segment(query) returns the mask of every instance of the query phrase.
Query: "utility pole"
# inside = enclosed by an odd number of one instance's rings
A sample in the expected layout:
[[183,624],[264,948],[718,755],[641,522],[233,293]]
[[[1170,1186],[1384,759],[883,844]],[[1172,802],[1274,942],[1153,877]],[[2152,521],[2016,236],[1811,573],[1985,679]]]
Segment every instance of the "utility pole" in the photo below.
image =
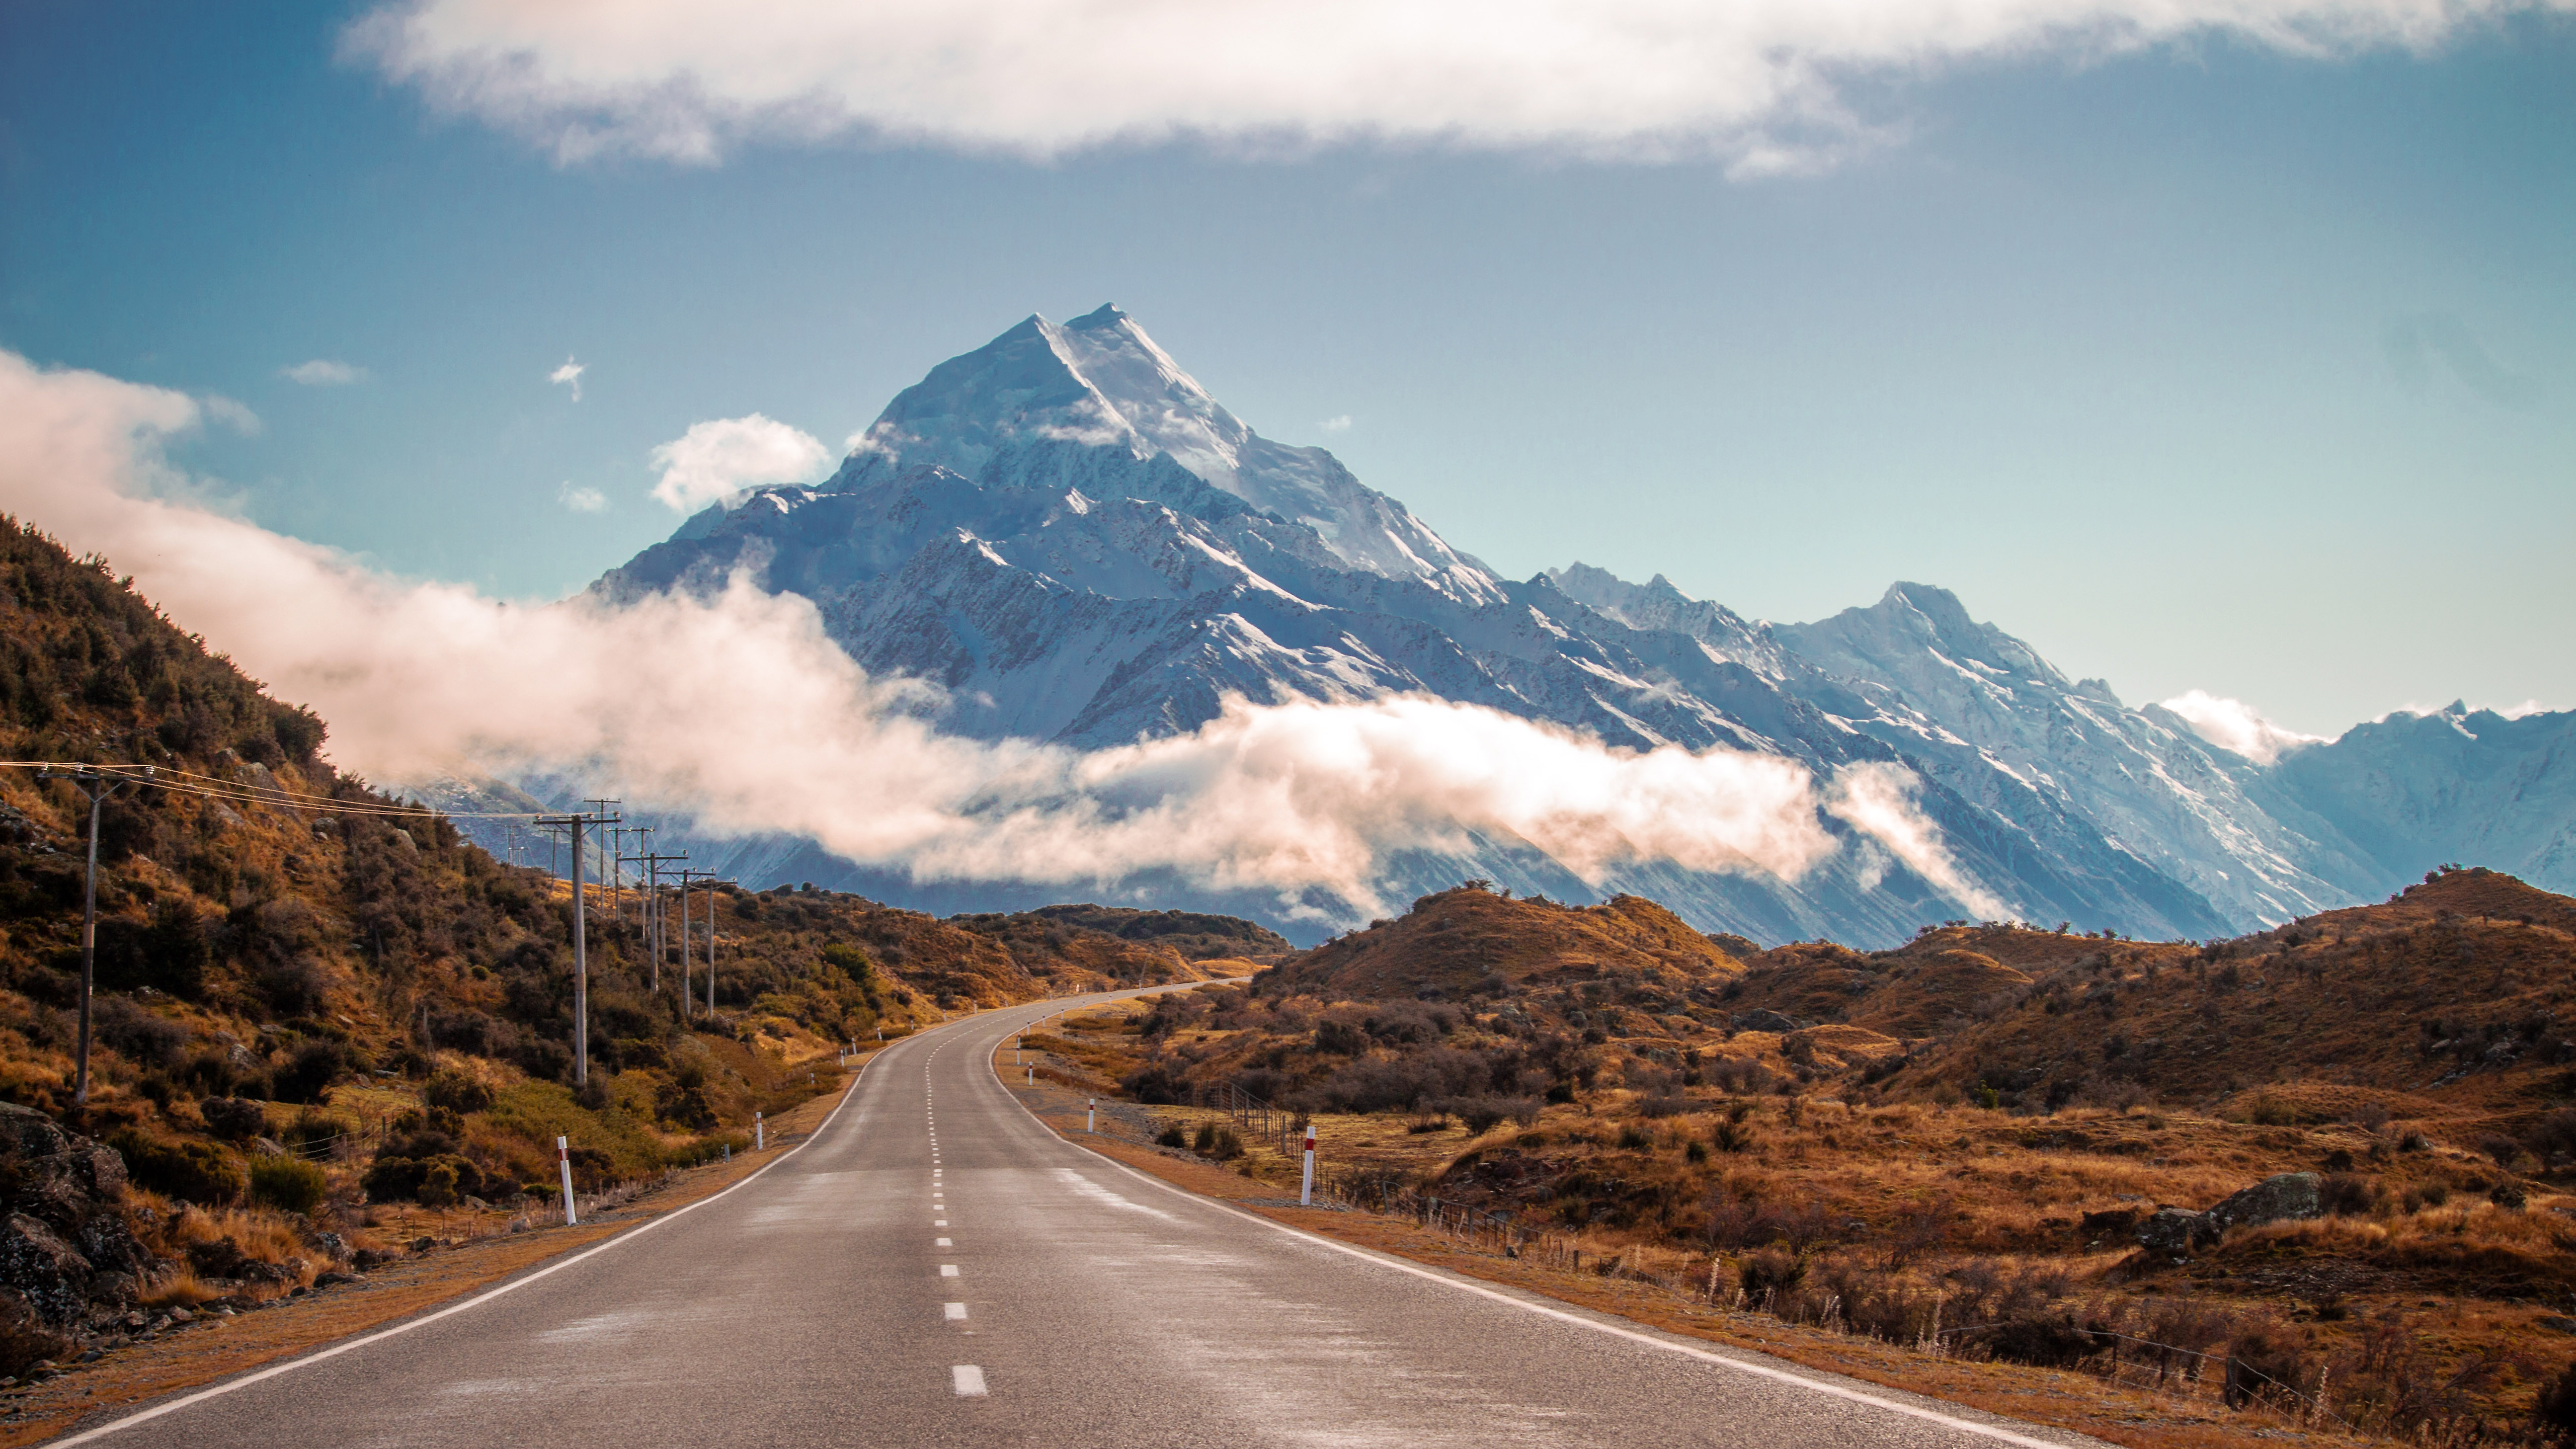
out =
[[706,962],[707,968],[706,976],[707,990],[706,1009],[711,1018],[716,1010],[715,996],[716,930],[714,895],[711,882],[709,901],[709,918]]
[[[582,838],[585,825],[614,825],[619,816],[578,814],[543,818],[541,824],[569,826],[572,862],[573,910],[573,932],[576,972],[575,1035],[576,1087],[587,1084],[587,1015],[586,914]],[[603,805],[616,802],[584,802]]]
[[706,881],[706,915],[709,934],[712,940],[715,917],[714,872],[688,869],[680,870],[682,905],[682,926],[680,938],[680,960],[682,968],[682,999],[684,1020],[695,1013],[691,990],[692,970],[691,952],[693,948],[688,900],[689,886],[692,876]]
[[[616,817],[610,814],[610,807],[621,805],[622,801],[615,799],[590,799],[582,802],[595,821],[608,822],[606,828],[613,841],[617,832]],[[605,853],[607,870],[602,873],[608,877],[612,924],[618,920],[616,867],[614,859],[615,851],[613,844]]]
[[[656,853],[649,851],[637,858],[649,873],[646,878],[651,906],[647,936],[653,960],[650,989],[657,992],[659,970],[667,950],[666,924],[661,893],[660,868],[662,862],[687,860],[687,853]],[[684,936],[682,943],[683,954],[688,947]]]
[[[90,804],[88,820],[74,1102],[76,1106],[86,1104],[89,1086],[89,1060],[92,1031],[92,999],[94,975],[96,884],[100,815],[104,800],[127,783],[91,767],[82,766],[67,770],[43,769],[38,772],[38,779],[68,779]],[[144,779],[152,777],[153,767],[143,767]]]

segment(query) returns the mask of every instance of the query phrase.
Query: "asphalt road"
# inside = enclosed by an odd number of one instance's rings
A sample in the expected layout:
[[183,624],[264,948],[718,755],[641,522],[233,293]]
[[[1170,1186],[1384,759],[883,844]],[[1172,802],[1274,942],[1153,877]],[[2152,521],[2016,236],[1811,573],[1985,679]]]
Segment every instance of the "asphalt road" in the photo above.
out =
[[1021,1109],[987,1066],[994,1045],[1059,1002],[984,1014],[904,1041],[878,1056],[843,1105],[808,1143],[743,1185],[461,1310],[257,1377],[153,1405],[68,1440],[175,1449],[688,1445],[1410,1446],[1615,1445],[1975,1446],[2093,1442],[1684,1340],[1320,1241],[1167,1187],[1060,1140]]

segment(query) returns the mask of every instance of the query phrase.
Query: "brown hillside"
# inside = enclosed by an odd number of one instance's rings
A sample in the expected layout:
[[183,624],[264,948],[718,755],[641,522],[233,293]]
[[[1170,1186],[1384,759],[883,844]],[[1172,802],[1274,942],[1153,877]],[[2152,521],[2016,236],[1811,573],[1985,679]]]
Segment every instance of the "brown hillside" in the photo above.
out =
[[[1996,1001],[1885,1085],[1893,1092],[1990,1084],[2027,1104],[2146,1091],[2166,1101],[2209,1105],[2256,1088],[2349,1111],[2402,1094],[2431,1094],[2451,1111],[2515,1127],[2555,1107],[2565,1095],[2561,1064],[2576,1057],[2576,1026],[2560,1021],[2576,985],[2576,904],[2491,872],[2461,870],[2412,888],[2392,903],[2333,912],[2238,940],[2204,945],[2092,941],[2088,952]],[[2000,932],[2003,951],[2038,933]]]
[[1291,990],[1331,1000],[1437,995],[1459,998],[1616,976],[1679,991],[1738,974],[1743,967],[1735,958],[1657,903],[1626,895],[1592,907],[1568,907],[1541,899],[1512,899],[1472,884],[1421,898],[1407,915],[1336,939],[1289,960],[1264,976],[1265,990]]
[[[257,1304],[345,1263],[351,1250],[436,1232],[499,1227],[551,1178],[554,1136],[571,1137],[577,1181],[590,1192],[724,1152],[752,1119],[836,1086],[835,1046],[909,1031],[947,1011],[1116,984],[1201,979],[1235,969],[1202,957],[1216,943],[1277,941],[1246,921],[1090,907],[946,921],[817,890],[694,892],[693,926],[718,918],[715,1010],[708,1011],[697,936],[684,1012],[677,943],[656,968],[633,893],[593,892],[588,923],[589,1082],[573,1090],[571,889],[545,872],[497,862],[436,814],[391,800],[329,764],[322,720],[276,700],[155,610],[97,560],[75,560],[41,535],[0,520],[0,758],[156,767],[153,781],[133,781],[102,811],[90,1102],[72,1101],[86,805],[67,784],[0,769],[0,1102],[23,1109],[0,1139],[58,1141],[24,1124],[50,1118],[122,1151],[134,1188],[70,1208],[23,1185],[51,1180],[0,1144],[0,1238],[30,1213],[77,1239],[100,1214],[127,1220],[148,1261],[117,1261],[123,1285],[90,1301],[63,1287],[61,1253],[0,1241],[0,1323],[34,1327],[0,1334],[0,1376],[72,1345],[113,1348],[133,1302]],[[256,1268],[218,1252],[180,1261],[171,1231],[183,1220],[232,1241]]]

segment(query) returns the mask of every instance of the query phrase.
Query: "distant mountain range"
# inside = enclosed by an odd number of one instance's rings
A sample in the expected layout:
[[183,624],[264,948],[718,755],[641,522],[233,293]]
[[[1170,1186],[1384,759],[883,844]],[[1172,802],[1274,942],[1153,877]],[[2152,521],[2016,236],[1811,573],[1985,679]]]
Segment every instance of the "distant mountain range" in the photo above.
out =
[[[1586,731],[1615,746],[1718,746],[1790,756],[1823,772],[1873,759],[1909,765],[1962,873],[2022,919],[2167,938],[2223,936],[2388,893],[2447,860],[2492,866],[2556,891],[2576,890],[2576,714],[2400,713],[2262,764],[2207,741],[2171,710],[2125,706],[2102,680],[2071,680],[2017,638],[1973,619],[1946,589],[1899,582],[1875,604],[1796,626],[1756,622],[1655,579],[1636,584],[1579,563],[1513,582],[1451,546],[1400,502],[1363,485],[1327,451],[1265,440],[1215,401],[1122,312],[1108,306],[1062,325],[1034,316],[900,393],[822,485],[765,488],[706,511],[593,586],[608,600],[718,586],[737,568],[814,601],[832,635],[866,670],[932,679],[951,691],[944,729],[1094,748],[1191,730],[1217,715],[1221,699],[1347,701],[1421,692]],[[1404,898],[1474,877],[1578,902],[1625,889],[1667,903],[1698,927],[1773,941],[1817,936],[1885,944],[1966,908],[1883,853],[1848,849],[1796,881],[1635,865],[1591,886],[1524,840],[1480,839],[1470,852],[1392,858],[1383,893]],[[926,887],[788,838],[687,841],[695,860],[753,883],[805,880],[944,910],[1009,908],[1062,897],[1064,889],[993,881]],[[1276,903],[1165,880],[1129,883],[1161,903],[1278,919]],[[459,806],[473,793],[452,780],[421,791]],[[518,782],[569,799],[570,782]]]

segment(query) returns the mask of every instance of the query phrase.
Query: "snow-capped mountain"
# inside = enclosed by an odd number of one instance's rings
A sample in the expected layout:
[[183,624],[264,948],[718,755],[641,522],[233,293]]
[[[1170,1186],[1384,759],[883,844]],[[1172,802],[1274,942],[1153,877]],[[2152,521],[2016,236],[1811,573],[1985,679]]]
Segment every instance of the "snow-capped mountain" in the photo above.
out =
[[[2261,767],[2206,742],[2169,711],[2126,708],[2102,681],[2074,681],[1938,588],[1899,583],[1878,604],[1806,625],[1771,626],[1683,594],[1660,576],[1640,586],[1579,564],[1513,583],[1450,545],[1399,502],[1360,483],[1326,450],[1274,444],[1228,413],[1122,312],[1106,307],[1062,326],[1034,316],[898,394],[825,484],[761,489],[703,512],[594,586],[608,599],[714,586],[737,569],[814,600],[832,636],[867,670],[926,678],[946,687],[945,729],[1098,748],[1195,729],[1231,694],[1266,703],[1426,693],[1586,731],[1615,746],[1727,747],[1795,758],[1821,773],[1868,760],[1908,765],[1961,873],[2022,918],[2166,936],[2218,935],[2387,891],[2459,796],[2434,758],[2376,726]],[[1955,897],[1880,854],[1858,849],[1795,881],[1640,866],[1605,884],[1662,898],[1702,925],[1771,940],[1812,935],[1881,942],[1962,910]],[[2528,740],[2478,757],[2495,793],[2515,780],[2545,821],[2485,830],[2531,860],[2571,868],[2566,728],[2478,716],[2442,741]],[[693,845],[745,878],[811,880],[924,902],[1019,901],[1007,881],[932,890],[833,860],[805,841],[770,839]],[[1566,898],[1600,893],[1523,840],[1481,838],[1471,851],[1397,861],[1383,893],[1396,898],[1473,875]],[[1160,881],[1156,897],[1263,915],[1261,904]]]

